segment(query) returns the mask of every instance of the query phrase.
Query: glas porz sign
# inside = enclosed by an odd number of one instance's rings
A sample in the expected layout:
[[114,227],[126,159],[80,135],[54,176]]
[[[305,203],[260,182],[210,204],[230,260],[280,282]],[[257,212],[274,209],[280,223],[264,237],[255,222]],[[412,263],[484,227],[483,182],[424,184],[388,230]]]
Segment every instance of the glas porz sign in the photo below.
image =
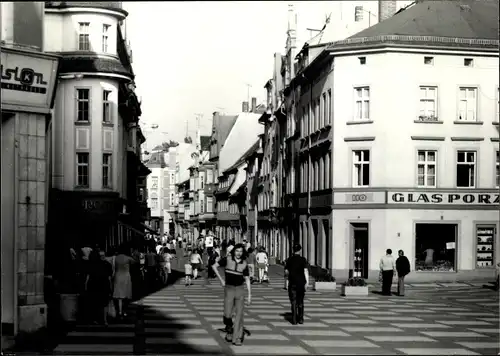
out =
[[34,93],[45,94],[47,93],[48,82],[44,80],[43,74],[36,72],[30,68],[23,68],[17,67],[11,68],[1,65],[0,68],[2,81],[1,86],[2,89],[11,90]]
[[444,204],[453,205],[489,205],[500,204],[499,195],[498,193],[469,193],[453,192],[447,193],[441,192],[437,193],[421,192],[388,192],[388,200],[389,204],[435,204],[446,205]]

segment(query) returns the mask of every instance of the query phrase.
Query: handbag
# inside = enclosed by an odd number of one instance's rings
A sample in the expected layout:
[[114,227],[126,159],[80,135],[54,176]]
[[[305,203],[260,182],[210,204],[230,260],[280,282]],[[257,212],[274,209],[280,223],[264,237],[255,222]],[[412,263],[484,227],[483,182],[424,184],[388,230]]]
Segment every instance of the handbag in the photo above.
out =
[[114,305],[113,300],[110,300],[110,301],[107,308],[107,313],[109,317],[114,318],[116,317],[116,310]]

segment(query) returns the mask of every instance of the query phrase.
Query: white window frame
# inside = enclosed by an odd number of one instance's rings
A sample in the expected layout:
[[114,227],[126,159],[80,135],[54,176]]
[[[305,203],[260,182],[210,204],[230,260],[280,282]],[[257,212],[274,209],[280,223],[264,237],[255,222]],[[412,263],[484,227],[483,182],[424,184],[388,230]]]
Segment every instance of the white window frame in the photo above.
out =
[[[436,150],[431,150],[419,149],[417,152],[417,187],[435,188],[437,185],[437,154],[438,154]],[[434,179],[434,184],[428,184],[428,180],[432,176]],[[419,173],[419,168],[423,166],[424,173],[422,174]],[[434,161],[430,161],[429,157],[432,153],[434,156]],[[423,176],[423,184],[419,184],[419,178]],[[424,156],[424,160],[420,160],[420,155],[422,152]],[[429,171],[432,167],[434,170],[434,174],[430,174]]]
[[[477,175],[477,151],[473,150],[469,150],[463,149],[465,150],[457,150],[456,153],[456,184],[457,188],[474,188],[476,187]],[[469,170],[469,185],[467,186],[459,186],[458,183],[458,168],[461,164],[462,165],[472,166],[473,172],[472,177],[471,176]],[[465,155],[465,160],[464,162],[460,162],[458,157],[460,153],[464,153]],[[473,154],[473,160],[472,162],[468,162],[468,156],[469,152]],[[472,183],[471,181],[471,177],[472,179]]]
[[[112,187],[112,154],[110,153],[103,153],[102,158],[102,184],[103,188],[108,188],[108,189]],[[107,170],[107,181],[105,181],[105,170]],[[108,162],[105,162],[107,158]]]
[[[464,86],[459,88],[458,106],[457,121],[464,121],[473,122],[477,121],[478,113],[478,88],[473,86],[467,87]],[[474,97],[472,98],[469,97],[469,93],[473,93]],[[469,113],[472,113],[473,118],[469,118]],[[460,107],[465,104],[465,108],[464,110]]]
[[103,90],[102,93],[102,112],[103,118],[102,116],[103,123],[112,123],[111,106],[110,96],[112,92],[113,91],[107,90]]
[[500,187],[500,151],[496,149],[495,154],[495,187],[498,188]]
[[[77,187],[85,188],[89,188],[90,186],[90,153],[88,152],[77,152],[76,155],[76,183]],[[87,180],[86,184],[81,184],[80,177],[85,177],[85,175],[79,173],[80,168],[87,168],[86,179]],[[84,157],[86,156],[88,161],[84,162],[80,162],[80,157]]]
[[[366,149],[357,149],[352,151],[352,160],[353,164],[352,169],[352,183],[353,187],[370,187],[371,174],[370,170],[371,160],[371,154],[370,150]],[[368,184],[363,184],[362,180],[364,175],[365,169],[368,169]],[[360,153],[360,160],[357,159],[357,153]],[[368,153],[368,158],[366,161],[366,153]]]
[[108,53],[109,47],[109,42],[108,44],[109,38],[109,31],[112,25],[104,24],[102,26],[102,52],[104,53]]
[[[419,117],[418,117],[420,121],[438,121],[438,86],[424,86],[419,86]],[[429,106],[432,102],[434,105],[434,110],[430,110]],[[425,92],[424,96],[422,92]]]
[[500,122],[500,87],[497,87],[496,94],[496,99],[495,103],[496,107],[496,117],[495,121],[496,123]]
[[[76,88],[76,121],[79,122],[90,122],[91,118],[91,105],[90,101],[91,95],[91,89],[87,88]],[[84,113],[86,111],[84,110],[80,110],[80,104],[81,102],[84,106],[86,103],[87,107],[86,109],[87,115],[87,119],[80,119],[80,113]],[[87,98],[84,98],[82,94],[86,92],[87,94]]]
[[78,40],[78,50],[81,51],[90,51],[91,49],[90,36],[90,22],[79,22],[78,25],[79,25]]
[[152,177],[152,181],[151,188],[153,190],[157,190],[158,188],[158,177],[154,176],[156,177]]
[[[353,121],[370,121],[370,86],[360,86],[354,88],[354,110]],[[365,103],[367,106],[367,111],[365,108]],[[361,108],[358,110],[358,106]],[[361,96],[358,95],[361,94]]]

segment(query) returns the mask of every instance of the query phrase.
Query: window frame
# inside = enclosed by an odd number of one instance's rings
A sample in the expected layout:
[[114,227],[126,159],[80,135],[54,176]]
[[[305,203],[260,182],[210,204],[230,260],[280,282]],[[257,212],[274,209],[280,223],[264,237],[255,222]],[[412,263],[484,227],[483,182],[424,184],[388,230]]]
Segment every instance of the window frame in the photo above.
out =
[[[428,84],[420,84],[418,88],[418,111],[417,118],[421,121],[439,121],[439,89],[438,85]],[[432,102],[430,101],[434,101],[434,115],[429,115],[428,109],[425,106],[424,111],[424,115],[422,115],[422,105],[427,102]],[[428,89],[434,89],[435,93],[433,100],[426,97],[430,90]],[[424,99],[421,94],[422,89],[426,89],[426,95]]]
[[494,180],[495,188],[500,188],[500,150],[496,148],[494,151],[494,163],[495,161]]
[[[76,97],[75,104],[76,108],[75,109],[75,118],[75,122],[78,123],[90,123],[92,120],[91,114],[92,112],[91,107],[92,109],[91,103],[92,105],[91,95],[92,97],[92,91],[90,87],[75,87],[75,99]],[[87,120],[79,120],[79,115],[80,111],[79,106],[80,103],[87,103],[87,116],[88,116]],[[80,92],[82,92],[83,91],[87,91],[88,93],[88,98],[86,99],[80,99]]]
[[497,123],[497,125],[500,121],[500,86],[497,86],[496,89],[496,98],[495,102],[496,108],[495,113],[496,111],[496,115],[494,123]]
[[[354,98],[353,103],[354,101],[353,110],[352,121],[357,122],[362,122],[371,121],[370,116],[371,112],[370,108],[371,100],[371,90],[369,85],[360,85],[358,86],[354,86],[353,91]],[[366,101],[368,104],[368,116],[364,117],[365,115],[364,104]],[[358,112],[357,108],[359,102],[361,105],[361,117],[358,118]],[[358,97],[358,91],[361,90],[361,97]],[[363,95],[367,91],[368,96]]]
[[[473,189],[478,188],[478,181],[477,183],[478,177],[478,154],[479,150],[474,148],[460,148],[455,150],[455,187],[458,189]],[[458,154],[462,152],[466,153],[474,153],[474,173],[473,177],[474,181],[472,187],[470,184],[470,174],[469,177],[469,186],[458,186],[458,169],[459,165],[469,165],[469,163],[465,161],[466,162],[458,162]],[[465,156],[466,161],[468,156]]]
[[[91,51],[91,42],[90,38],[91,30],[91,23],[86,21],[84,22],[78,22],[78,51]],[[85,44],[85,41],[82,41],[82,39],[86,39],[86,44],[88,48],[83,48],[82,44]],[[84,30],[81,29],[86,29]]]
[[[112,153],[107,153],[107,152],[102,154],[102,187],[106,189],[112,189],[113,184],[112,183],[113,176],[112,173],[112,165],[113,167],[112,160],[113,158]],[[104,178],[105,176],[105,169],[109,170],[108,171],[107,178],[107,185]],[[109,160],[105,165],[105,158],[109,159]]]
[[[91,174],[90,169],[91,165],[90,162],[91,154],[90,156],[90,151],[77,151],[75,154],[75,170],[76,168],[75,177],[75,184],[76,188],[83,189],[89,189],[91,184]],[[80,179],[79,168],[82,167],[86,167],[87,169],[87,184],[80,184]],[[87,159],[87,163],[80,163],[79,160],[80,155],[86,155]]]
[[[112,103],[111,102],[109,97],[112,95],[112,91],[107,89],[103,89],[102,92],[102,122],[106,124],[113,124],[113,120],[111,108]],[[105,120],[106,116],[106,112],[108,120]]]
[[[437,188],[438,184],[437,182],[438,180],[438,150],[429,148],[417,148],[416,157],[416,186],[419,188]],[[427,185],[429,175],[428,174],[428,167],[434,165],[434,185]],[[424,184],[422,185],[419,184],[419,177],[420,175],[418,170],[420,165],[424,165]],[[435,161],[428,161],[428,153],[434,153]],[[423,151],[425,156],[424,161],[419,161],[419,153]]]
[[[478,96],[479,90],[479,85],[459,85],[458,88],[457,106],[457,110],[456,121],[461,122],[479,122],[478,118],[479,100]],[[468,108],[469,104],[469,100],[467,96],[467,93],[471,88],[475,94],[474,103],[474,116],[475,116],[474,120],[461,119],[461,111],[460,107],[462,102],[461,95],[462,90],[466,90],[466,96],[465,100],[467,107],[465,111],[467,116]]]
[[[372,157],[372,153],[370,148],[353,148],[350,150],[351,154],[351,186],[354,188],[366,188],[371,186],[372,180],[372,172],[371,167]],[[360,164],[362,169],[364,165],[368,165],[368,179],[369,181],[367,185],[360,184],[358,185],[355,178],[358,178],[359,176],[363,177],[363,171],[360,171],[362,175],[357,175],[356,170],[356,164]],[[363,157],[361,161],[356,161],[356,152],[362,152]],[[368,161],[364,161],[364,155],[365,151],[368,151],[369,155]]]
[[[155,190],[155,191],[159,189],[158,187],[159,179],[157,176],[153,176],[152,178],[151,176],[151,188],[149,189]],[[156,182],[156,187],[154,183]]]
[[108,44],[109,38],[109,30],[111,29],[111,25],[107,24],[102,24],[102,42],[101,51],[104,53],[109,53],[109,42]]

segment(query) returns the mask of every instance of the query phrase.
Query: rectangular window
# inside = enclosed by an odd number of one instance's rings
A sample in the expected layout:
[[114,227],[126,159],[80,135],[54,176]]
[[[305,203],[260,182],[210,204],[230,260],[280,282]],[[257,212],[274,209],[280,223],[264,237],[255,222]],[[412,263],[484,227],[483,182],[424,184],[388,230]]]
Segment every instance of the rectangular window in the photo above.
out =
[[316,106],[316,101],[314,100],[311,104],[311,114],[310,125],[310,129],[309,133],[311,134],[311,133],[315,132],[317,125]]
[[158,198],[151,198],[151,206],[152,204],[151,208],[154,209],[158,209]]
[[355,102],[356,106],[355,119],[358,120],[368,120],[370,116],[369,115],[370,92],[369,87],[360,87],[355,89],[355,95],[356,97]]
[[79,25],[79,40],[78,49],[81,51],[89,51],[91,50],[90,43],[90,23],[88,22],[80,22]]
[[151,189],[155,190],[158,189],[158,177],[152,177],[152,182]]
[[418,150],[417,177],[417,183],[418,187],[436,187],[436,151]]
[[111,172],[112,156],[113,155],[105,153],[107,154],[103,154],[102,163],[102,183],[103,187],[108,188],[112,187],[111,186],[111,182],[112,178],[111,177]]
[[358,187],[365,187],[369,186],[370,182],[370,150],[354,150],[353,153],[353,186]]
[[108,51],[108,50],[109,30],[111,26],[106,24],[103,24],[102,35],[102,52],[107,53]]
[[457,158],[456,181],[457,187],[475,188],[476,161],[476,151],[457,151]]
[[207,197],[206,200],[206,212],[208,213],[212,213],[213,211],[213,198],[211,197]]
[[495,179],[496,185],[495,185],[498,189],[500,186],[500,151],[496,151],[496,181]]
[[111,123],[112,119],[111,118],[111,106],[110,97],[111,91],[107,90],[103,90],[102,107],[103,105],[103,122],[107,123]]
[[316,121],[316,126],[315,131],[320,129],[323,126],[322,123],[320,102],[320,98],[319,97],[316,101],[315,109]]
[[419,120],[424,121],[438,121],[437,112],[437,87],[421,86],[420,91]]
[[363,20],[363,6],[355,6],[355,22],[359,22]]
[[77,89],[77,121],[84,121],[88,122],[90,119],[90,89]]
[[77,185],[80,187],[89,187],[89,153],[77,153]]
[[311,132],[311,123],[312,119],[311,104],[308,104],[307,107],[306,125],[306,131],[305,136],[308,136]]
[[458,121],[477,121],[477,88],[473,87],[461,87],[459,95],[459,106]]
[[323,122],[324,126],[328,125],[329,124],[328,119],[328,105],[326,93],[323,93]]
[[500,88],[497,87],[496,96],[497,96],[496,105],[496,122],[499,122],[500,120]]
[[328,121],[327,121],[330,126],[332,123],[332,93],[330,88],[328,91],[328,113],[327,118],[328,116]]

